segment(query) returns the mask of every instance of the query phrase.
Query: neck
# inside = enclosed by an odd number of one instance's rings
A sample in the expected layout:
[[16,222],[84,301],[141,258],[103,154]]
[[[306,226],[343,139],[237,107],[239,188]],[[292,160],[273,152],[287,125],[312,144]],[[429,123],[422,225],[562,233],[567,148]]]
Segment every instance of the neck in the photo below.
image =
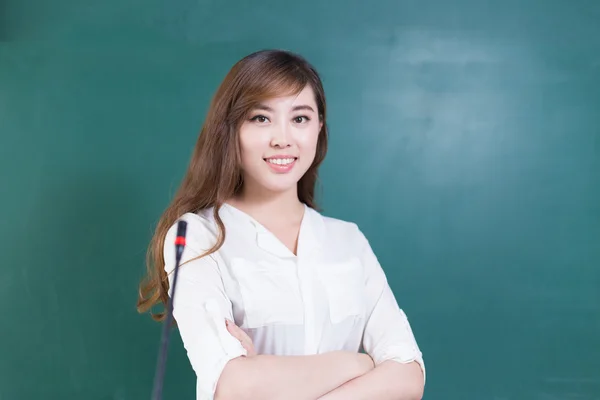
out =
[[228,203],[253,216],[260,220],[260,219],[288,221],[297,217],[302,217],[304,210],[304,206],[299,200],[296,187],[288,191],[282,192],[268,192],[261,188],[261,190],[253,190],[252,186],[246,185],[239,196],[229,200]]

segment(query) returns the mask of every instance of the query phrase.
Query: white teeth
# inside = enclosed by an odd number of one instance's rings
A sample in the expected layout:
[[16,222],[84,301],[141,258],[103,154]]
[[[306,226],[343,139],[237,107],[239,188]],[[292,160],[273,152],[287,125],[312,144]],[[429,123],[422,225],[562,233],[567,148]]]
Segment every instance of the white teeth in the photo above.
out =
[[293,158],[288,158],[286,159],[267,159],[266,161],[273,164],[280,165],[287,165],[292,163],[295,159]]

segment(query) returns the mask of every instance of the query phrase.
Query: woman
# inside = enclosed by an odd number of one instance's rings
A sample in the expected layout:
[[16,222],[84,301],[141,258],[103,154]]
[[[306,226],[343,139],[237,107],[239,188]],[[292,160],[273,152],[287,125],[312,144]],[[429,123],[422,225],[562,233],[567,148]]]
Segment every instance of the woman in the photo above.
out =
[[405,315],[399,307],[368,241],[355,224],[323,216],[316,209],[314,194],[318,168],[325,156],[327,147],[326,102],[321,80],[313,67],[297,54],[269,50],[251,54],[234,65],[215,95],[198,140],[188,170],[173,201],[161,217],[149,249],[149,274],[141,286],[138,310],[145,313],[159,301],[166,304],[175,260],[174,240],[178,218],[187,221],[187,243],[178,277],[173,314],[197,380],[197,399],[267,400],[272,399],[421,399],[424,385],[424,362]]

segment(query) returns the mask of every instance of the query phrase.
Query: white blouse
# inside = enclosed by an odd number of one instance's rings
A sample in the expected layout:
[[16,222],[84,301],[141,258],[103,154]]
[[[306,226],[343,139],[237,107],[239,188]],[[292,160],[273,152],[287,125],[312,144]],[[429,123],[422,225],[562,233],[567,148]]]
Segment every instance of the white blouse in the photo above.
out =
[[[372,357],[376,365],[390,359],[401,363],[418,362],[425,373],[422,356],[404,312],[399,308],[382,269],[367,240],[356,224],[324,216],[306,205],[301,225],[296,256],[269,231],[249,215],[226,203],[219,212],[226,228],[226,241],[217,252],[181,266],[178,275],[174,304],[174,316],[191,364],[197,376],[197,400],[213,399],[217,382],[227,362],[246,353],[239,341],[231,336],[225,327],[225,318],[232,320],[250,336],[258,354],[285,355],[309,355],[339,350],[358,352],[363,350]],[[217,227],[212,214],[214,209],[206,209],[197,214],[187,213],[180,218],[188,222],[186,243],[181,264],[202,254],[216,243]],[[164,250],[166,271],[172,284],[175,256],[176,223],[167,234]]]

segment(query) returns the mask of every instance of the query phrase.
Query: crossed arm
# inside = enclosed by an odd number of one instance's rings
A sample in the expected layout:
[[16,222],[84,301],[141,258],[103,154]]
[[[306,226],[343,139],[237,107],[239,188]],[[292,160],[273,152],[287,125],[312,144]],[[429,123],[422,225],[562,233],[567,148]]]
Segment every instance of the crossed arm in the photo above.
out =
[[229,322],[227,327],[232,336],[238,339],[247,352],[247,356],[231,360],[224,368],[215,393],[215,400],[273,399],[310,400],[420,400],[423,393],[423,376],[420,366],[414,362],[404,364],[393,361],[385,361],[375,368],[372,359],[365,354],[340,351],[308,356],[275,356],[257,355],[251,340],[240,328]]
[[356,354],[341,351],[309,356],[281,356],[261,355],[253,357],[240,357],[230,361],[225,367],[218,382],[215,394],[215,400],[315,400],[352,379],[365,374],[372,366],[372,362],[359,359]]
[[319,400],[419,400],[423,397],[424,384],[422,371],[419,365],[415,362],[404,364],[389,360],[391,361],[385,361],[367,373],[351,380],[330,392],[319,398]]

